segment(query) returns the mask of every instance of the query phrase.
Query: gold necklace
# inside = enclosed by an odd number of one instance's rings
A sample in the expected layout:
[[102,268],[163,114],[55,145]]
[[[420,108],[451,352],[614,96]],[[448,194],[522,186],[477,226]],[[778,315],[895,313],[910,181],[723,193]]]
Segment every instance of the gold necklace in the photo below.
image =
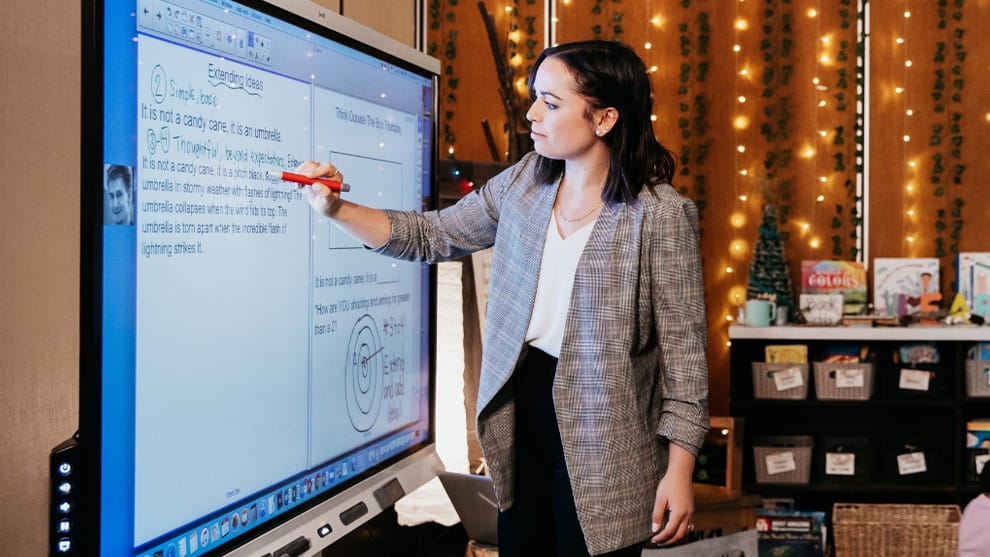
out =
[[573,223],[582,221],[588,217],[597,210],[603,206],[605,200],[601,200],[599,204],[595,206],[589,211],[583,215],[579,217],[574,219],[569,219],[562,214],[561,204],[557,204],[557,215],[560,219],[570,223]]

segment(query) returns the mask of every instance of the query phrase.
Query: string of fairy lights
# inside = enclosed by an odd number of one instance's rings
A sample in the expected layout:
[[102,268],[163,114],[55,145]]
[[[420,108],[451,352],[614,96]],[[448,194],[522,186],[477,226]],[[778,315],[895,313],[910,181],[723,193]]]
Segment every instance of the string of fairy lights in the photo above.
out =
[[908,73],[913,64],[910,58],[908,43],[906,39],[908,35],[908,24],[911,17],[910,0],[904,0],[904,7],[901,34],[895,38],[895,43],[900,46],[901,54],[903,58],[901,82],[893,88],[903,113],[902,122],[902,158],[906,163],[908,169],[904,173],[904,199],[905,213],[902,217],[902,228],[906,232],[904,238],[906,244],[905,249],[907,257],[915,257],[918,251],[916,246],[917,232],[917,218],[918,189],[916,185],[916,181],[919,170],[917,160],[909,155],[909,145],[911,138],[909,131],[909,121],[914,114],[914,110],[910,105],[906,87],[910,80]]
[[[842,151],[836,136],[841,135],[845,116],[839,112],[836,86],[830,81],[831,73],[844,66],[846,60],[837,43],[850,37],[839,29],[834,17],[826,18],[822,8],[835,9],[836,4],[819,0],[765,3],[754,0],[735,0],[731,47],[733,70],[731,118],[733,145],[732,207],[728,211],[729,237],[719,265],[728,290],[722,310],[726,323],[735,321],[735,308],[746,300],[747,265],[753,246],[751,235],[759,221],[762,205],[758,186],[764,178],[761,159],[765,153],[760,130],[766,103],[763,58],[768,48],[761,44],[774,39],[773,49],[782,49],[780,35],[758,34],[767,24],[780,25],[787,17],[802,18],[801,30],[809,29],[815,36],[813,78],[808,82],[781,85],[794,98],[811,99],[814,105],[812,126],[803,128],[806,137],[789,137],[787,149],[792,149],[795,162],[804,166],[784,170],[789,175],[813,176],[794,186],[801,193],[802,213],[787,221],[787,229],[805,245],[805,253],[814,253],[824,247],[823,232],[816,230],[819,220],[825,221],[826,209],[840,204],[849,208],[851,193],[837,185],[846,182],[847,171],[831,166],[832,151]],[[675,37],[663,27],[667,19],[664,8],[675,3],[647,0],[641,47],[649,73],[657,72],[654,37]],[[573,21],[580,4],[569,0],[550,0],[547,43],[555,44],[560,20]],[[857,50],[857,93],[856,170],[862,171],[863,135],[858,123],[862,110],[862,52]],[[518,1],[499,5],[511,19],[518,22]],[[513,85],[520,94],[526,94],[526,77],[517,71]],[[524,60],[517,52],[508,59],[511,66],[521,71]],[[778,10],[775,20],[759,21],[768,6]],[[516,25],[507,38],[518,45],[522,39]],[[903,136],[905,153],[910,140],[906,121]],[[918,211],[913,201],[906,214],[913,217]],[[909,58],[904,58],[905,73],[913,66]],[[906,182],[906,193],[913,193],[914,182]],[[853,10],[862,10],[863,0],[856,0]],[[897,86],[896,94],[906,96],[902,84]],[[650,116],[655,125],[660,125],[658,113]],[[913,170],[917,161],[906,159]],[[908,52],[902,37],[897,42]],[[805,40],[794,34],[786,39]],[[909,118],[913,111],[906,109],[905,118]],[[675,75],[665,75],[663,79],[675,79]],[[852,209],[848,209],[849,219],[853,219]],[[690,10],[682,1],[677,4]],[[811,87],[807,94],[801,89]]]

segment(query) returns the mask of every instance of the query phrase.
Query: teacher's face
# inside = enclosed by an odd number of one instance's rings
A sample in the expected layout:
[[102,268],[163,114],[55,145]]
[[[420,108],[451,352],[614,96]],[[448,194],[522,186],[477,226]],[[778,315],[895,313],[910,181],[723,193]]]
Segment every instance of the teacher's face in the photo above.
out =
[[594,126],[589,116],[591,111],[587,100],[576,91],[576,84],[567,66],[562,62],[551,56],[543,61],[537,71],[533,84],[536,97],[526,116],[531,124],[531,134],[536,152],[545,157],[558,160],[571,160],[581,158],[599,141],[594,132]]

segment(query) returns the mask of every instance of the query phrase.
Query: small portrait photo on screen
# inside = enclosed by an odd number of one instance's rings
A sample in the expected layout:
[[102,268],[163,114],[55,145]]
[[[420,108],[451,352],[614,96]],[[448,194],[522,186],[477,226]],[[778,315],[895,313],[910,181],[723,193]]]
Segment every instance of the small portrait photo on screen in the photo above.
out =
[[135,201],[133,178],[134,174],[133,167],[114,164],[104,164],[103,194],[104,204],[104,225],[134,225]]

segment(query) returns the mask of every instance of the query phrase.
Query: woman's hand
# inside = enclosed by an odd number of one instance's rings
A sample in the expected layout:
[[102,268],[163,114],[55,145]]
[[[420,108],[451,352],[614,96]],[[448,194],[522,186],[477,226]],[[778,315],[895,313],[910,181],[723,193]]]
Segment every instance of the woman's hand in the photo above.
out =
[[[669,545],[681,540],[687,532],[693,530],[694,495],[691,481],[695,457],[683,448],[671,443],[667,472],[658,484],[652,518],[654,536],[650,539],[653,543]],[[664,514],[667,514],[666,525],[664,519]]]
[[[340,193],[332,190],[324,184],[315,183],[311,185],[300,184],[296,185],[303,192],[312,208],[328,217],[332,218],[340,199]],[[294,172],[312,178],[325,178],[343,183],[343,176],[335,166],[330,163],[318,163],[314,161],[306,161],[297,168]]]

